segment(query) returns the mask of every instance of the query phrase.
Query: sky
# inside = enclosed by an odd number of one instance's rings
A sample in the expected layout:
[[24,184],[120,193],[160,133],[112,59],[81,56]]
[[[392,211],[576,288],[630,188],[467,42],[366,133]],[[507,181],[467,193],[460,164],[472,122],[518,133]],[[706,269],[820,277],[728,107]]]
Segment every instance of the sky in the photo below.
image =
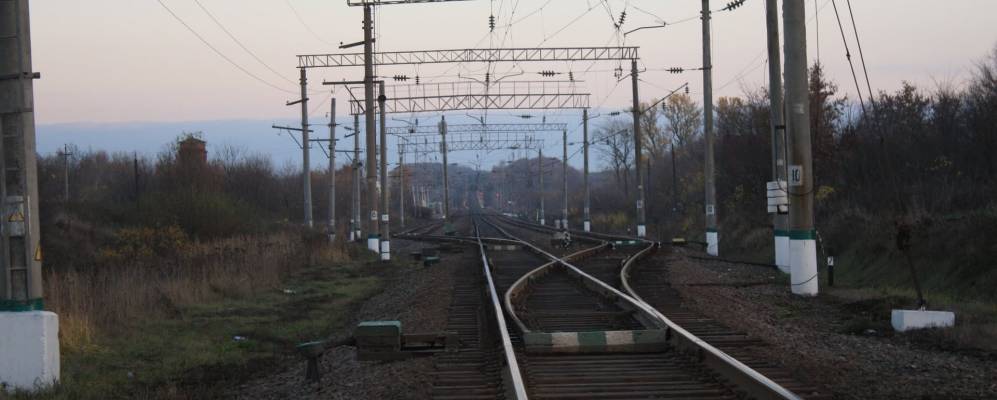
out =
[[[31,1],[33,64],[43,77],[36,82],[36,119],[39,125],[39,152],[50,152],[68,140],[85,148],[129,147],[145,152],[154,151],[178,132],[165,137],[164,128],[197,129],[201,124],[210,144],[215,134],[239,144],[241,136],[268,135],[266,140],[246,139],[247,148],[293,158],[293,143],[270,130],[271,121],[295,121],[301,110],[284,104],[299,97],[295,55],[360,51],[337,49],[339,43],[362,40],[362,8],[346,6],[346,0],[88,0],[84,1]],[[650,101],[687,82],[694,97],[701,99],[702,73],[671,74],[661,69],[672,67],[696,68],[702,65],[699,0],[472,0],[440,3],[380,6],[375,23],[378,51],[420,50],[479,47],[640,46],[641,63],[640,99]],[[941,83],[965,86],[974,66],[997,45],[997,0],[867,0],[851,2],[874,90],[896,90],[905,80],[929,89]],[[713,14],[713,55],[716,96],[736,96],[766,84],[764,0],[747,0],[740,9]],[[542,70],[573,73],[590,96],[593,107],[610,110],[626,108],[630,99],[629,81],[620,82],[612,75],[617,63],[562,63],[495,66],[495,76],[515,75],[508,80],[550,80],[536,74]],[[819,56],[829,75],[851,99],[856,96],[831,0],[807,1],[809,55],[811,62]],[[423,82],[448,82],[482,78],[483,65],[428,65],[382,68],[377,74],[420,76]],[[360,68],[310,70],[312,120],[326,119],[330,89],[317,84],[323,80],[362,79]],[[836,0],[855,61],[859,61],[845,0]],[[577,109],[544,113],[551,121],[577,124],[581,116]],[[642,30],[622,37],[612,24],[626,11],[622,31],[667,22],[666,28]],[[231,61],[226,61],[177,20],[171,12]],[[490,111],[492,121],[510,119],[513,112]],[[402,118],[436,119],[438,115],[398,115]],[[102,127],[132,134],[101,135]],[[490,33],[488,16],[495,15],[498,27]],[[347,94],[341,90],[334,94],[345,106]],[[713,1],[712,9],[722,8],[727,1]]]

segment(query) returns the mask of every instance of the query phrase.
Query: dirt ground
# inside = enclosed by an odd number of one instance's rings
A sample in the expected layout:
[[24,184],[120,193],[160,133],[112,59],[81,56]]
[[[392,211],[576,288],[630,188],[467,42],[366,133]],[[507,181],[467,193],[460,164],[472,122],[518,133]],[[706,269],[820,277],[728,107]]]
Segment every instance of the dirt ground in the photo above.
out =
[[[327,350],[321,358],[321,381],[316,383],[307,383],[304,378],[306,361],[289,357],[273,374],[242,384],[231,392],[230,397],[244,399],[428,399],[432,379],[433,357],[426,357],[394,362],[356,362],[354,347],[343,346]],[[451,301],[451,289],[457,268],[474,264],[474,253],[444,254],[440,264],[428,268],[409,260],[408,253],[423,248],[426,244],[394,239],[391,244],[398,270],[389,274],[389,281],[382,292],[366,301],[351,318],[357,322],[372,320],[397,320],[402,322],[403,333],[426,333],[443,331],[446,327],[448,307]],[[353,323],[347,330],[332,333],[333,339],[351,336]]]
[[657,256],[652,262],[666,262],[670,281],[681,294],[690,308],[771,343],[774,349],[773,358],[830,390],[835,398],[848,399],[997,399],[997,352],[987,349],[953,346],[945,341],[943,330],[931,330],[902,334],[893,332],[889,324],[890,299],[858,294],[854,291],[822,289],[823,293],[815,298],[802,298],[791,294],[786,279],[775,269],[750,265],[697,259],[704,254],[690,249],[679,249],[674,252]]

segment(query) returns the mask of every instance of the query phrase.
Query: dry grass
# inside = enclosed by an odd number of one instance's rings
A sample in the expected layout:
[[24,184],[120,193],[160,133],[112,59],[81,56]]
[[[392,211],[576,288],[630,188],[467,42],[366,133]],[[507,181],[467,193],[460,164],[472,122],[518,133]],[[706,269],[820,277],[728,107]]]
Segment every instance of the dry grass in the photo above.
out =
[[310,262],[348,260],[350,256],[342,243],[332,246],[320,245],[310,236],[292,232],[282,232],[264,236],[238,237],[203,243],[186,243],[170,257],[157,256],[128,260],[119,265],[105,265],[101,263],[85,270],[49,271],[45,278],[47,307],[60,315],[62,344],[67,351],[84,350],[91,344],[98,333],[114,333],[136,320],[177,318],[185,306],[227,298],[241,298],[279,287],[283,277]]

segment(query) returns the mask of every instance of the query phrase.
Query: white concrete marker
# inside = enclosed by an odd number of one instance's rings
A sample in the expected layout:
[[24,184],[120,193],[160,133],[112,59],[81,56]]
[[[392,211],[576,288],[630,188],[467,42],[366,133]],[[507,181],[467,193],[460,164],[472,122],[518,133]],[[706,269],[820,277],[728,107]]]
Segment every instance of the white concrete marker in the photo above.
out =
[[386,240],[382,241],[381,241],[380,245],[381,259],[383,261],[389,261],[390,259],[390,241]]
[[567,230],[569,229],[568,225],[568,221],[569,220],[566,219],[562,220],[561,227],[562,225],[563,229]]
[[896,309],[892,311],[891,320],[894,330],[901,332],[920,329],[931,328],[945,328],[954,326],[955,322],[955,316],[954,312],[940,311],[912,310],[902,310]]
[[714,256],[719,256],[719,237],[717,232],[706,232],[707,250],[707,254]]
[[790,259],[789,255],[790,251],[790,240],[789,236],[783,235],[776,235],[774,238],[775,262],[781,272],[788,274],[790,273]]
[[791,270],[790,272],[791,290],[793,294],[805,296],[816,296],[818,293],[818,274],[816,254],[816,241],[812,239],[804,239],[798,240],[790,238],[790,252]]
[[638,225],[637,228],[637,237],[640,238],[644,238],[646,235],[646,226],[644,225]]
[[586,232],[591,232],[591,222],[589,221],[584,221],[583,223],[585,233]]
[[556,229],[560,229],[561,225],[561,221],[560,219],[556,219],[555,222],[555,227]]
[[33,390],[56,384],[60,378],[60,352],[58,336],[58,318],[55,313],[44,311],[33,311],[31,312],[0,312],[0,383],[5,384],[11,389]]
[[368,248],[371,251],[377,253],[379,252],[380,245],[379,244],[379,238],[375,236],[371,235],[369,235],[367,240]]
[[540,221],[540,225],[545,225],[545,219],[541,218]]

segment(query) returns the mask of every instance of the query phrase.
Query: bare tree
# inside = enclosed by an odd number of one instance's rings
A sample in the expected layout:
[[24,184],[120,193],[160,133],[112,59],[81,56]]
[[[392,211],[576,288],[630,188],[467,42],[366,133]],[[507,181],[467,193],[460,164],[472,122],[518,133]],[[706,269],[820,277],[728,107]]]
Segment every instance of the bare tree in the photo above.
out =
[[669,98],[665,103],[663,110],[663,114],[667,121],[666,129],[677,142],[678,147],[683,147],[694,141],[701,131],[702,110],[699,106],[689,95],[683,94],[676,94]]
[[621,120],[613,120],[597,130],[594,136],[597,150],[608,160],[613,171],[617,186],[622,188],[627,197],[629,196],[630,171],[633,167],[633,154],[634,148],[632,135],[629,128],[630,124]]

